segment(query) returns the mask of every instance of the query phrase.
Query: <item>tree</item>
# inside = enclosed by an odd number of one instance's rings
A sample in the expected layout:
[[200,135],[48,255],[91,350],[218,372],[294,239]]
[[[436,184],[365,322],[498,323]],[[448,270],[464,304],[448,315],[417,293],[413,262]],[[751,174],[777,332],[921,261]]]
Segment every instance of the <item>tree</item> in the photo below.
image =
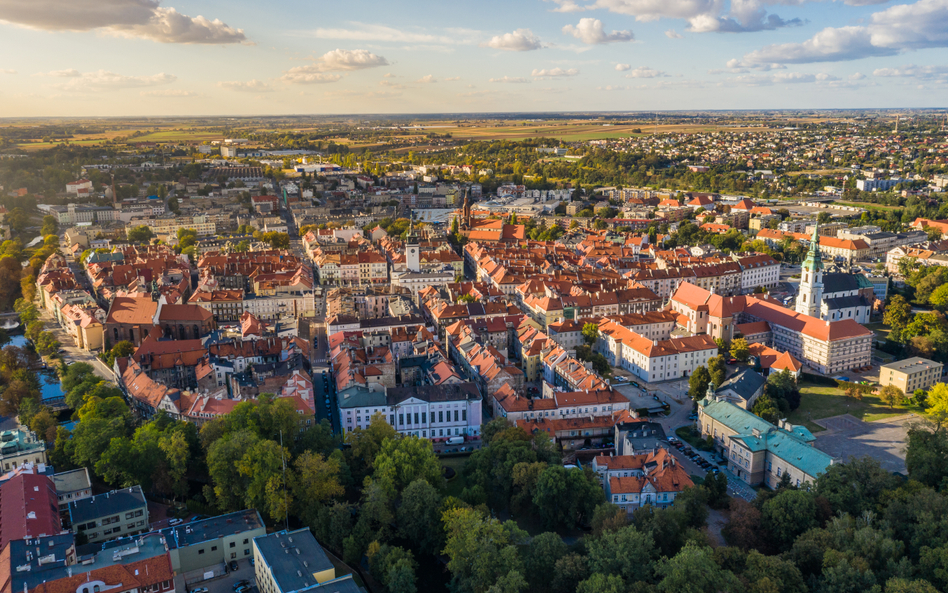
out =
[[145,243],[151,240],[155,236],[150,227],[144,225],[131,228],[127,233],[127,238],[130,243]]
[[587,476],[587,470],[567,469],[560,465],[550,465],[543,470],[537,481],[533,502],[539,514],[544,520],[548,528],[564,527],[570,529],[590,519],[596,506],[603,501],[603,492],[591,470]]
[[750,412],[775,425],[781,418],[781,413],[779,408],[772,398],[766,394],[762,394],[757,398]]
[[40,233],[44,237],[58,234],[58,222],[57,217],[50,215],[45,215],[42,220],[42,227]]
[[943,284],[934,290],[929,297],[929,303],[938,310],[944,312],[948,309],[948,284]]
[[628,515],[625,510],[609,502],[604,502],[597,506],[590,521],[594,536],[598,537],[607,531],[613,531],[622,528],[628,524]]
[[901,295],[894,295],[889,300],[886,306],[883,318],[883,322],[894,330],[903,328],[908,325],[912,315],[911,306]]
[[179,228],[176,233],[179,246],[182,250],[192,246],[197,242],[197,230],[186,228]]
[[262,235],[262,240],[270,245],[273,249],[287,249],[290,245],[290,238],[287,233],[275,232],[267,232]]
[[291,484],[293,499],[298,505],[296,514],[309,524],[315,523],[320,509],[334,498],[341,497],[345,492],[339,481],[339,463],[333,459],[326,459],[322,454],[309,451],[304,451],[293,463],[295,470]]
[[589,570],[594,573],[614,574],[622,577],[629,583],[639,580],[650,580],[653,574],[654,562],[659,558],[659,552],[651,535],[630,525],[614,531],[604,533],[600,538],[590,540],[587,545]]
[[878,461],[869,457],[853,458],[846,462],[831,465],[816,479],[814,492],[828,502],[832,513],[844,512],[856,518],[865,512],[875,509],[884,491],[897,488],[899,479],[881,467]]
[[896,386],[891,384],[882,387],[879,394],[880,398],[891,410],[902,403],[906,395]]
[[390,498],[394,498],[411,483],[417,479],[422,479],[438,489],[443,488],[444,480],[441,465],[433,451],[433,445],[430,440],[412,436],[383,440],[381,450],[375,458],[373,478]]
[[729,499],[727,492],[728,479],[723,472],[713,472],[706,475],[703,486],[707,492],[709,506],[718,509],[727,506]]
[[948,431],[940,428],[921,425],[917,425],[910,428],[907,436],[906,465],[910,478],[932,488],[937,488],[943,484],[945,479],[948,475],[948,466],[945,462],[948,457]]
[[929,390],[926,402],[927,406],[925,412],[928,417],[939,425],[945,425],[948,421],[948,385],[941,383],[937,383]]
[[452,574],[451,587],[455,590],[476,593],[486,593],[501,578],[514,574],[523,575],[523,565],[517,549],[527,538],[527,534],[512,521],[501,522],[495,519],[482,517],[476,510],[459,508],[446,512],[443,519],[447,539],[443,552],[449,559],[447,566]]
[[790,561],[774,556],[767,556],[753,549],[746,557],[746,566],[742,576],[751,583],[751,591],[766,591],[775,590],[784,593],[806,593],[808,589],[801,571]]
[[688,394],[693,400],[698,401],[702,399],[706,396],[708,389],[708,384],[712,382],[711,375],[706,367],[700,366],[694,371],[689,379],[689,389]]
[[750,355],[749,345],[745,338],[737,338],[732,341],[730,351],[732,357],[742,362],[746,362]]
[[585,323],[582,329],[582,335],[586,343],[591,346],[595,344],[599,334],[598,324],[589,322],[591,323]]
[[555,593],[575,593],[581,581],[585,580],[589,573],[585,557],[574,553],[571,553],[564,556],[557,561],[554,568],[553,580],[551,586],[551,590]]
[[57,418],[52,414],[48,408],[43,407],[38,413],[34,415],[29,424],[30,429],[46,441],[48,446],[53,444],[55,440],[57,432]]
[[430,555],[437,555],[440,551],[444,542],[440,511],[442,499],[436,488],[423,479],[415,479],[402,493],[402,502],[396,513],[399,533],[400,537],[414,544],[419,552]]
[[623,579],[615,575],[606,575],[599,573],[595,573],[587,579],[580,583],[576,590],[579,593],[623,593],[627,590]]
[[372,417],[369,425],[366,429],[358,428],[345,434],[345,442],[350,446],[348,459],[352,460],[349,467],[360,468],[363,475],[370,473],[376,457],[381,449],[383,442],[387,439],[395,439],[400,437],[399,433],[388,423],[380,412],[376,412]]
[[555,575],[555,565],[568,551],[568,547],[556,532],[544,532],[532,538],[524,556],[525,574],[529,575],[531,587],[534,591],[548,591]]
[[740,582],[731,572],[721,568],[714,560],[712,549],[706,546],[701,546],[693,542],[688,542],[682,550],[672,558],[664,558],[660,561],[657,571],[662,577],[657,589],[662,593],[700,593],[730,591],[735,592],[743,589]]
[[708,366],[707,366],[711,379],[715,386],[715,388],[719,387],[726,379],[726,365],[723,355],[718,355],[720,356],[713,357],[708,360]]
[[781,549],[788,549],[799,535],[816,525],[816,506],[811,493],[800,490],[784,490],[763,504],[761,516],[761,525],[774,544]]

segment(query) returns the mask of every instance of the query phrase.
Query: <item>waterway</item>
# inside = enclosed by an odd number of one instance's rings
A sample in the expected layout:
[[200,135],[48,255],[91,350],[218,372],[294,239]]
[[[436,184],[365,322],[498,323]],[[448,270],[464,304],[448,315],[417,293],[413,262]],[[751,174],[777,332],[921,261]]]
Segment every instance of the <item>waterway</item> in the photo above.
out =
[[[64,395],[59,377],[53,369],[37,371],[36,373],[40,381],[41,389],[41,396],[43,400],[61,397]],[[23,334],[13,336],[8,345],[12,345],[32,351],[33,347]]]

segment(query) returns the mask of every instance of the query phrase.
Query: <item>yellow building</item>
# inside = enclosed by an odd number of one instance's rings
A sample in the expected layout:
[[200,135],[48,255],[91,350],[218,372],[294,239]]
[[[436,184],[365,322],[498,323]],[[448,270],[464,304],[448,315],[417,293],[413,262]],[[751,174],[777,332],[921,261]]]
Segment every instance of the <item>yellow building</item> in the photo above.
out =
[[335,567],[308,528],[291,531],[281,531],[253,538],[254,574],[259,593],[293,593],[299,591],[321,591],[343,592],[355,591],[350,574],[336,578]]
[[918,357],[914,357],[880,366],[880,384],[884,386],[893,385],[902,390],[904,394],[910,395],[917,389],[927,390],[941,379],[944,366],[940,363]]

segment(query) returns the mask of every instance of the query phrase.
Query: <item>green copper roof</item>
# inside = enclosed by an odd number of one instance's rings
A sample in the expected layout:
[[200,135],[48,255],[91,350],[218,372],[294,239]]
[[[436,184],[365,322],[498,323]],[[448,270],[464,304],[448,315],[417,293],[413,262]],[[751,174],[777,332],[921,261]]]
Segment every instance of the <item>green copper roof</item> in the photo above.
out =
[[805,269],[814,272],[823,268],[819,247],[818,224],[814,226],[814,231],[809,250],[806,258],[802,266]]

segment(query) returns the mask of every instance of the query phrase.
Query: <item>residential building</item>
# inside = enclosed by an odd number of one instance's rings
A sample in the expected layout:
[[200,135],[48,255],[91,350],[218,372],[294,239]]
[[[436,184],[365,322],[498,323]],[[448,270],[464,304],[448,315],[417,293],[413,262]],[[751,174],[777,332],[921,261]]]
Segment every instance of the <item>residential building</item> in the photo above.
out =
[[68,506],[70,502],[82,500],[92,497],[92,489],[91,480],[88,468],[83,467],[73,470],[57,473],[52,475],[52,479],[57,493],[60,512],[68,517]]
[[193,293],[187,303],[197,305],[211,312],[217,322],[231,322],[239,320],[244,311],[244,298],[243,291],[239,289],[204,291],[199,290]]
[[43,464],[47,463],[46,450],[46,443],[33,432],[23,428],[18,428],[0,432],[0,467],[6,472],[28,463],[37,464]]
[[897,386],[906,396],[911,397],[916,390],[921,389],[926,391],[936,383],[940,382],[943,374],[943,364],[930,360],[918,357],[913,357],[908,359],[897,361],[880,366],[879,383],[884,386],[891,385]]
[[0,550],[13,540],[30,539],[59,534],[62,530],[58,507],[58,500],[54,484],[48,476],[37,473],[19,472],[0,485]]
[[252,540],[254,564],[254,574],[257,587],[260,593],[300,593],[304,592],[327,593],[362,593],[349,574],[337,578],[335,567],[308,528],[291,531],[286,530],[256,537]]
[[718,349],[714,341],[709,335],[703,334],[691,337],[675,338],[660,341],[656,339],[650,340],[612,321],[608,320],[599,325],[599,336],[595,345],[595,350],[604,355],[611,365],[623,368],[644,381],[650,383],[686,377],[699,367],[707,364],[707,360],[717,355]]
[[140,486],[134,486],[126,489],[115,490],[89,498],[71,502],[68,509],[70,525],[77,536],[84,536],[88,543],[96,543],[145,532],[149,530],[149,520],[148,505]]
[[629,514],[646,505],[651,505],[661,508],[668,508],[682,491],[694,485],[688,473],[666,449],[660,449],[653,453],[613,456],[598,456],[593,459],[592,468],[600,475],[608,501],[624,510]]
[[715,448],[727,458],[729,471],[739,479],[751,486],[764,485],[775,489],[786,474],[792,486],[800,486],[812,482],[834,462],[832,457],[812,445],[816,438],[804,427],[781,421],[779,426],[775,426],[746,410],[732,403],[709,397],[699,402],[698,423],[703,438],[712,438]]
[[492,394],[490,401],[493,417],[505,417],[512,422],[520,420],[531,420],[539,418],[574,418],[596,416],[610,416],[614,413],[630,409],[630,402],[626,397],[615,391],[607,390],[568,392],[551,389],[551,396],[527,398],[505,383],[499,390]]
[[759,396],[763,394],[766,381],[760,374],[749,368],[745,368],[724,381],[715,391],[715,398],[721,401],[727,401],[747,410],[751,409]]
[[167,541],[172,567],[179,574],[200,571],[211,572],[218,576],[227,572],[226,566],[229,562],[251,558],[253,553],[251,541],[255,538],[266,534],[266,527],[257,510],[249,509],[166,528],[160,531]]

